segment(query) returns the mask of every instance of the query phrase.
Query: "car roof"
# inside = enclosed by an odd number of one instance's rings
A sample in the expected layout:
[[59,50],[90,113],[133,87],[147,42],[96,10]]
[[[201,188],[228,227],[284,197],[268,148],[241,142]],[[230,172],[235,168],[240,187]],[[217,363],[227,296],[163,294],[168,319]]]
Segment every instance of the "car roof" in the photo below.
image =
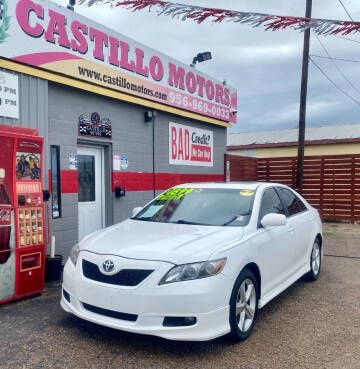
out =
[[210,188],[217,189],[215,188],[228,189],[244,189],[255,190],[259,187],[261,186],[265,187],[277,185],[281,184],[264,182],[250,181],[244,181],[242,182],[209,182],[191,183],[187,183],[176,186],[176,188]]

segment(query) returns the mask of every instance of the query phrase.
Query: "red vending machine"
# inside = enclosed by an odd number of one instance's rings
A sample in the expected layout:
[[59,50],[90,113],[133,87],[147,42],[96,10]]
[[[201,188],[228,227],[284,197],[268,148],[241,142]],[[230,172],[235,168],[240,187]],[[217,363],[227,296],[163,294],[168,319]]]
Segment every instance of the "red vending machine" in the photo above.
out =
[[42,192],[42,179],[43,138],[39,137],[36,130],[14,127],[0,126],[0,303],[6,302],[40,292],[44,289],[45,250],[44,227],[44,208]]

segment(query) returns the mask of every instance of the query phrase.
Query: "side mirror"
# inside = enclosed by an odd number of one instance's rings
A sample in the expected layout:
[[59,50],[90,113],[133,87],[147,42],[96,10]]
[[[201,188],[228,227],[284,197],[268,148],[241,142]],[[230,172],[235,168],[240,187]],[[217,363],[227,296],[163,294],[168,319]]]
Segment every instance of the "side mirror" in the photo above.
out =
[[142,209],[142,207],[135,207],[132,211],[132,215],[133,217],[137,215]]
[[266,215],[262,218],[261,223],[264,228],[273,227],[285,226],[287,221],[285,215],[281,214],[280,214],[271,213]]

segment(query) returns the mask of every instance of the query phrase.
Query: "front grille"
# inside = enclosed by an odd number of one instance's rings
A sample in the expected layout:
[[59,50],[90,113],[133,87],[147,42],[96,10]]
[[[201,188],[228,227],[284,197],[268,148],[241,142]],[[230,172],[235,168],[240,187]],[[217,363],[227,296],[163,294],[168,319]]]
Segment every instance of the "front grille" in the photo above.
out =
[[105,309],[88,304],[84,303],[82,303],[84,308],[89,311],[94,313],[112,318],[129,321],[134,322],[137,320],[138,315],[125,313],[119,312],[114,311]]
[[133,287],[138,285],[155,270],[130,269],[124,269],[113,275],[105,275],[100,272],[98,265],[85,260],[82,261],[83,275],[87,278],[99,282],[115,285],[124,286],[128,286]]

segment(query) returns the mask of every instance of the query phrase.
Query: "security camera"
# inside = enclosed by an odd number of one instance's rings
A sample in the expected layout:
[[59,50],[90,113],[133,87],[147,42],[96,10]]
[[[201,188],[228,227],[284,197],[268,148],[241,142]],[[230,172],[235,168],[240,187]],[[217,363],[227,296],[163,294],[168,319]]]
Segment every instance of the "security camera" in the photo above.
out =
[[74,11],[75,1],[76,0],[69,0],[69,4],[67,6],[68,9],[72,11]]
[[237,114],[238,110],[233,108],[230,109],[230,114],[233,115]]

